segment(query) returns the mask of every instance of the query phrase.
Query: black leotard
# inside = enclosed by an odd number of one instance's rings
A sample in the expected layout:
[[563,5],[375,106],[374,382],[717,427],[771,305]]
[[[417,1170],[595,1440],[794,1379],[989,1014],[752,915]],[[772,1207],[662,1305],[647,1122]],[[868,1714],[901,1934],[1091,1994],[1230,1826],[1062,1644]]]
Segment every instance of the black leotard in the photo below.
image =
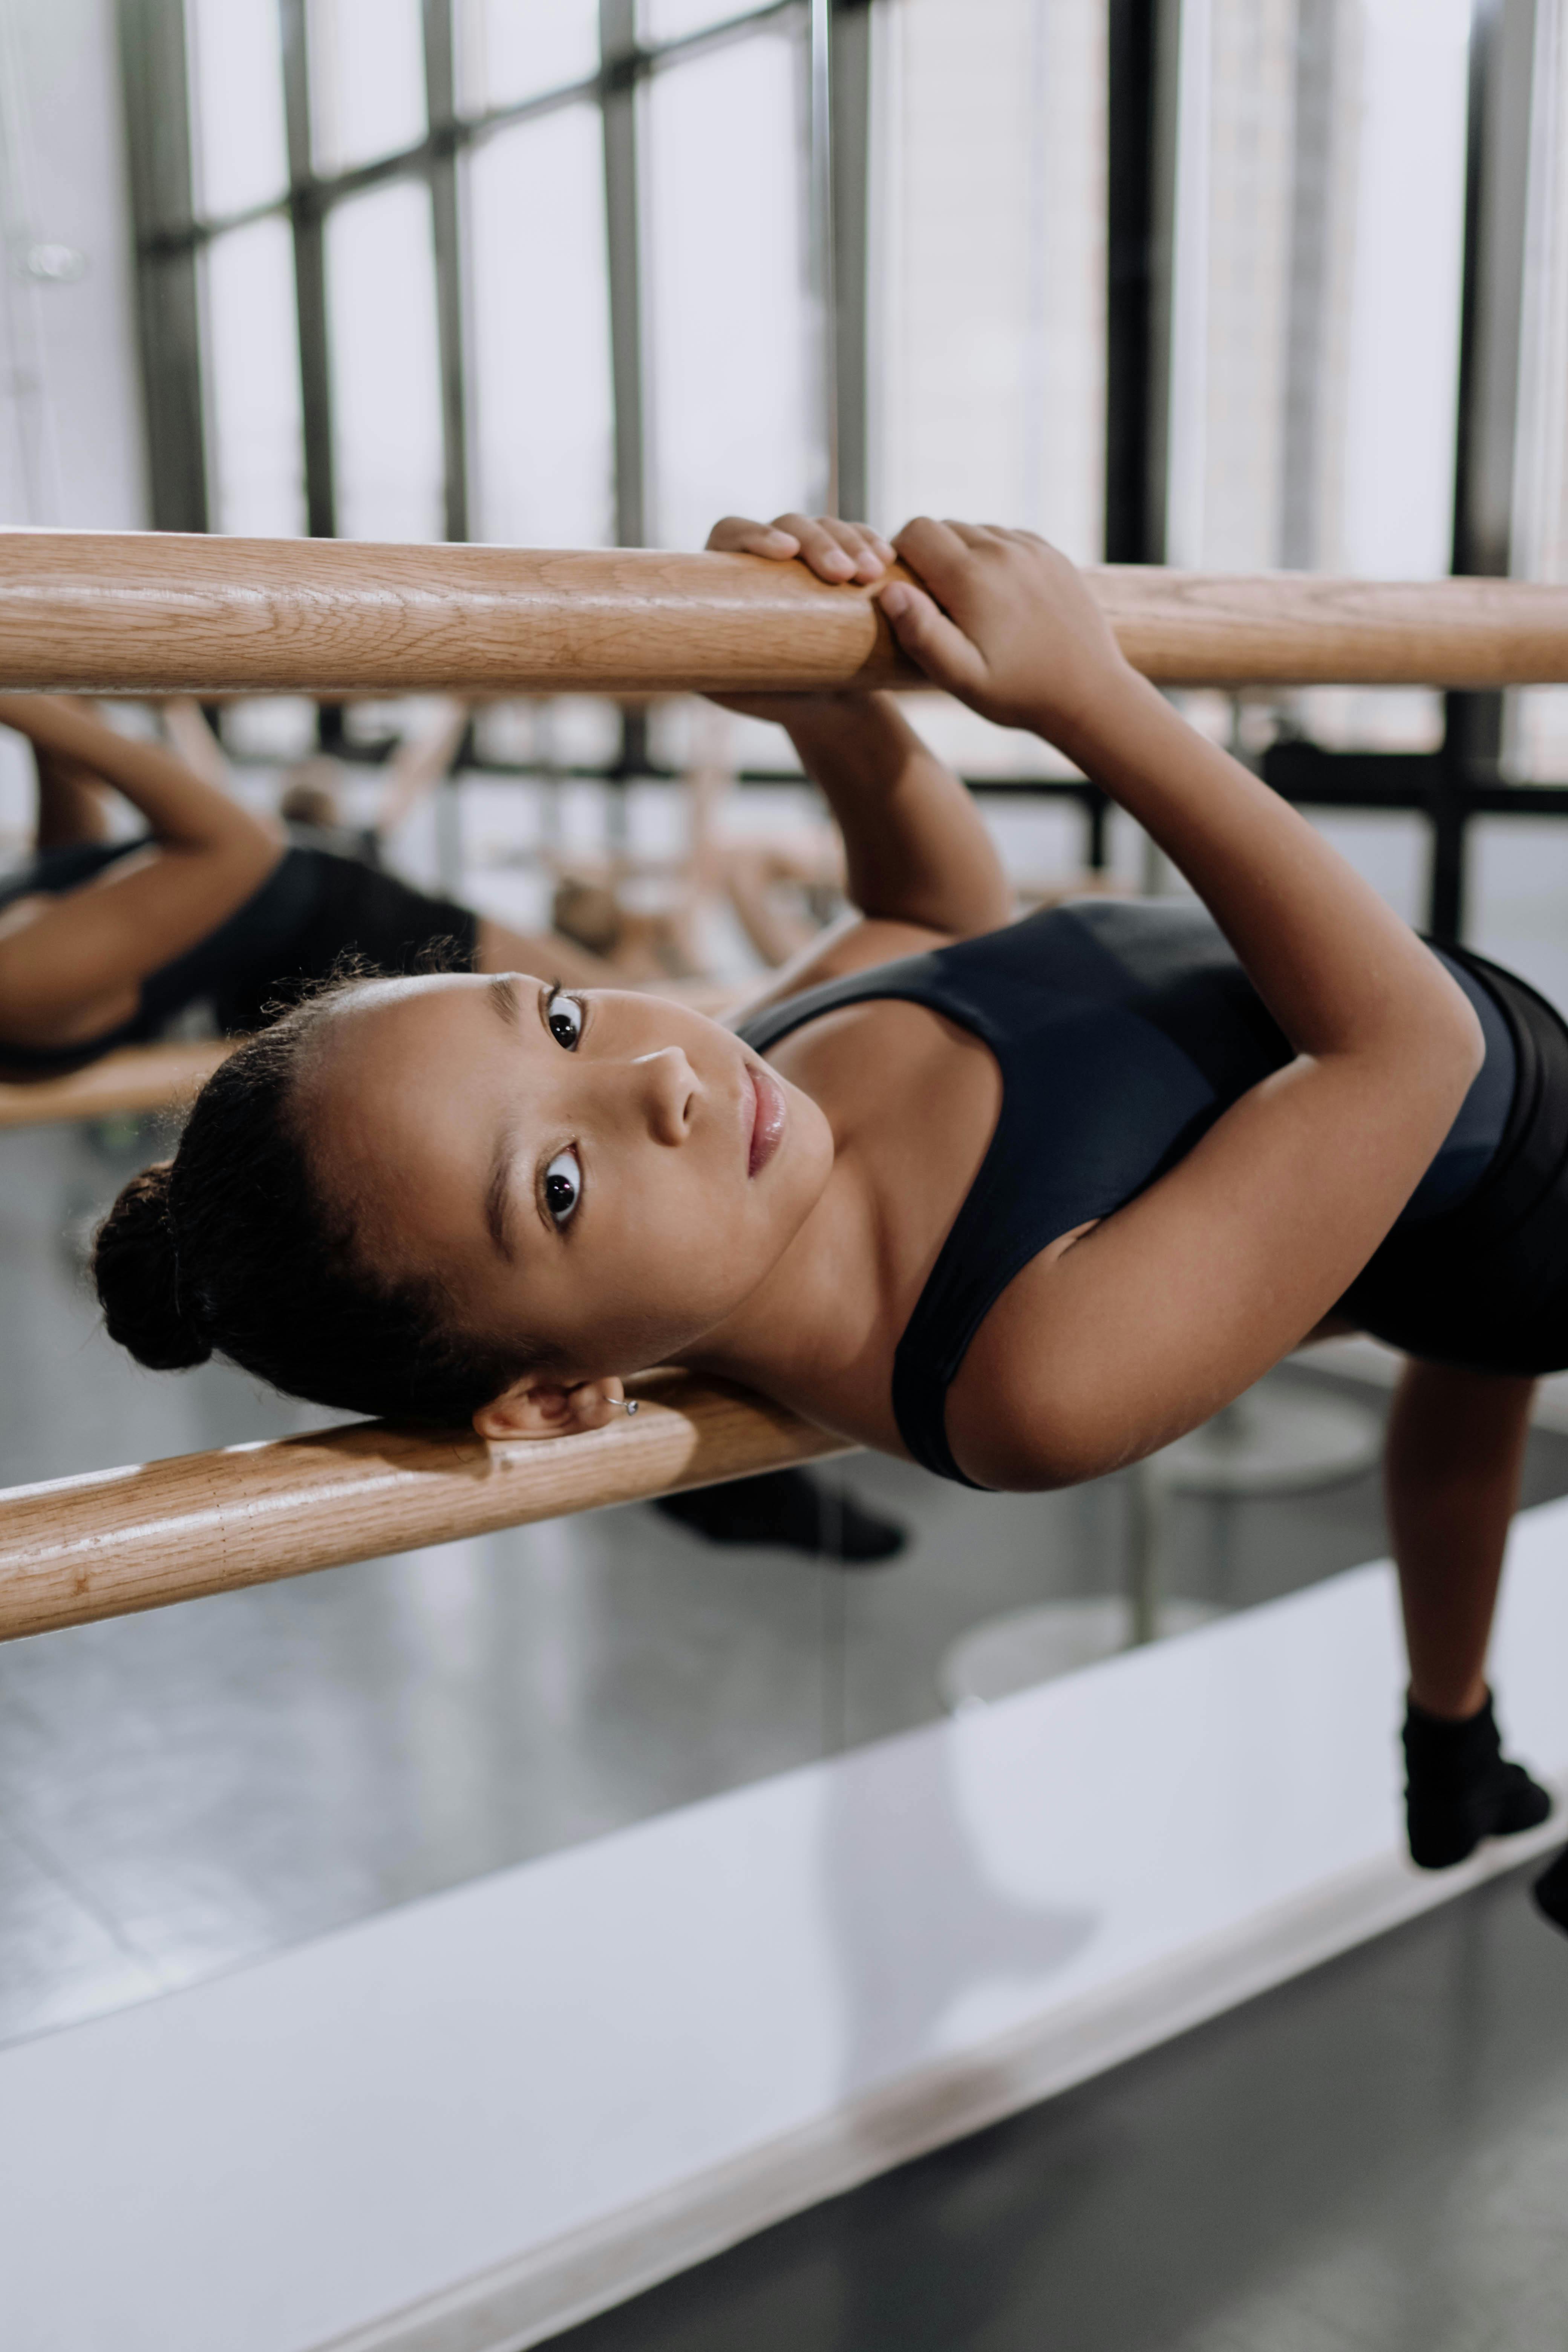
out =
[[[254,893],[200,942],[142,980],[138,1010],[128,1021],[94,1038],[61,1047],[26,1046],[0,1040],[0,1066],[26,1073],[58,1073],[83,1066],[115,1048],[155,1037],[190,1004],[209,1001],[220,1033],[241,1034],[261,1025],[268,1002],[327,976],[345,951],[357,951],[374,969],[405,972],[437,940],[451,940],[456,963],[471,968],[477,942],[477,919],[468,908],[426,894],[359,860],[317,847],[289,847]],[[45,852],[25,868],[0,877],[0,908],[37,892],[61,895],[81,887],[121,859],[149,845],[146,839],[78,845]]]
[[[1000,1066],[1003,1097],[994,1137],[895,1352],[893,1412],[910,1454],[931,1469],[966,1483],[947,1445],[945,1394],[984,1315],[1013,1277],[1054,1239],[1121,1206],[1179,1160],[1240,1095],[1291,1058],[1291,1049],[1206,911],[1183,903],[1083,900],[975,939],[881,966],[795,996],[746,1023],[739,1034],[760,1053],[816,1016],[855,1003],[894,998],[927,1006],[984,1040]],[[1533,1279],[1500,1286],[1496,1257],[1522,1206],[1540,1208],[1544,1184],[1518,1184],[1497,1217],[1501,1180],[1526,1161],[1560,1181],[1568,1152],[1568,1035],[1555,1014],[1520,983],[1468,954],[1442,958],[1477,1011],[1486,1036],[1486,1059],[1449,1133],[1394,1229],[1346,1298],[1366,1328],[1418,1352],[1502,1369],[1545,1369],[1512,1360],[1544,1346],[1568,1361],[1568,1316],[1558,1310],[1549,1334],[1525,1330],[1539,1288]],[[1558,1201],[1531,1244],[1537,1270],[1544,1244],[1563,1280],[1568,1217]],[[1541,1119],[1547,1095],[1563,1134]],[[1535,1076],[1556,1055],[1552,1086]]]

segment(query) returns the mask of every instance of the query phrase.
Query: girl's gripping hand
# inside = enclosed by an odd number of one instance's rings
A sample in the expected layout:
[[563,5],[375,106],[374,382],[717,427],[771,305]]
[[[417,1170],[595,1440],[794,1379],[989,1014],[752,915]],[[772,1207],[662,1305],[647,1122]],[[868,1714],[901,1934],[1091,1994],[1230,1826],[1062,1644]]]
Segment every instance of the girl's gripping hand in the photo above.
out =
[[[798,559],[828,584],[870,586],[880,582],[896,559],[890,543],[867,526],[788,512],[770,524],[737,516],[722,518],[712,529],[707,545],[710,551],[742,552],[782,562]],[[712,695],[709,698],[735,713],[790,725],[832,716],[833,709],[865,698],[849,695],[796,694],[759,696]]]
[[887,541],[868,527],[830,518],[811,518],[789,512],[766,524],[742,517],[724,517],[712,529],[707,545],[710,551],[745,552],[781,562],[800,558],[819,577],[832,584],[873,584],[880,581],[894,560],[894,550]]
[[1133,677],[1100,608],[1071,561],[1033,533],[919,518],[903,528],[894,541],[897,552],[922,585],[894,580],[882,588],[879,600],[901,646],[933,681],[1000,725],[1030,729],[1059,741],[1077,737],[1108,694],[1124,693]]

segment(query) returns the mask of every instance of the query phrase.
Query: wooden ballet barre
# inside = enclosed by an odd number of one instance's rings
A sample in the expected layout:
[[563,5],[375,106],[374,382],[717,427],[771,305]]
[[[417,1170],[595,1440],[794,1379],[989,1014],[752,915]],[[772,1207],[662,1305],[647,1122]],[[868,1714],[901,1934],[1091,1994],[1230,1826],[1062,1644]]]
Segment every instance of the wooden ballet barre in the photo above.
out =
[[0,1640],[29,1635],[510,1527],[729,1480],[853,1449],[780,1406],[739,1390],[665,1370],[629,1382],[640,1410],[603,1431],[543,1442],[489,1445],[472,1436],[401,1432],[374,1422],[0,1491]]
[[195,1093],[237,1041],[173,1041],[121,1049],[72,1073],[33,1079],[0,1080],[0,1129],[89,1120],[176,1107]]
[[[632,551],[554,551],[461,544],[427,545],[9,530],[0,532],[0,689],[165,693],[644,693],[685,690],[803,690],[916,683],[866,588],[823,584],[803,569],[739,555]],[[1414,685],[1480,688],[1568,681],[1568,588],[1472,577],[1402,584],[1288,573],[1229,576],[1108,565],[1089,575],[1131,662],[1170,686]]]

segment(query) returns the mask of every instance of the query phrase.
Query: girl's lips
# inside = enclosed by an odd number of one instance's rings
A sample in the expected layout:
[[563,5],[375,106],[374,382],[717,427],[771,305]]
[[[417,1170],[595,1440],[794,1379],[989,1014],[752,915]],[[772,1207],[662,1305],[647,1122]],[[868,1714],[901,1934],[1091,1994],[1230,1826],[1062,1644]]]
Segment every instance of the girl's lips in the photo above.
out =
[[755,1109],[750,1139],[748,1174],[751,1179],[757,1176],[773,1157],[781,1142],[787,1118],[787,1106],[783,1090],[770,1071],[761,1065],[747,1066],[755,1099]]

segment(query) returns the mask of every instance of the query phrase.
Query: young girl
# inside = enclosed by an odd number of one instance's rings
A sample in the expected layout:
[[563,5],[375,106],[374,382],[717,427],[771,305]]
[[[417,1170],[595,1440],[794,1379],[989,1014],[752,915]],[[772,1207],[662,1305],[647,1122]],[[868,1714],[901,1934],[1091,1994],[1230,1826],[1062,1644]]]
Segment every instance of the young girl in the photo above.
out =
[[671,1360],[746,1383],[848,1437],[985,1488],[1054,1488],[1128,1465],[1204,1421],[1325,1323],[1372,1330],[1413,1356],[1390,1425],[1388,1496],[1410,1639],[1409,1824],[1415,1859],[1433,1868],[1546,1817],[1547,1795],[1500,1754],[1484,1677],[1485,1649],[1536,1372],[1568,1362],[1568,1031],[1531,991],[1473,957],[1427,949],[1293,809],[1196,733],[1131,668],[1071,565],[1032,535],[919,520],[895,543],[921,586],[887,574],[893,550],[863,528],[795,517],[719,525],[710,542],[869,589],[926,675],[994,720],[1047,736],[1121,803],[1191,882],[1202,908],[1092,901],[1012,923],[1008,885],[973,803],[883,696],[815,697],[748,706],[782,719],[843,828],[856,920],[815,950],[735,1031],[671,1003],[514,972],[359,982],[309,1002],[234,1056],[198,1098],[176,1157],[126,1187],[99,1237],[96,1274],[110,1331],[150,1366],[191,1365],[216,1349],[286,1390],[332,1406],[455,1425],[509,1441],[599,1429],[623,1408],[626,1374]]

